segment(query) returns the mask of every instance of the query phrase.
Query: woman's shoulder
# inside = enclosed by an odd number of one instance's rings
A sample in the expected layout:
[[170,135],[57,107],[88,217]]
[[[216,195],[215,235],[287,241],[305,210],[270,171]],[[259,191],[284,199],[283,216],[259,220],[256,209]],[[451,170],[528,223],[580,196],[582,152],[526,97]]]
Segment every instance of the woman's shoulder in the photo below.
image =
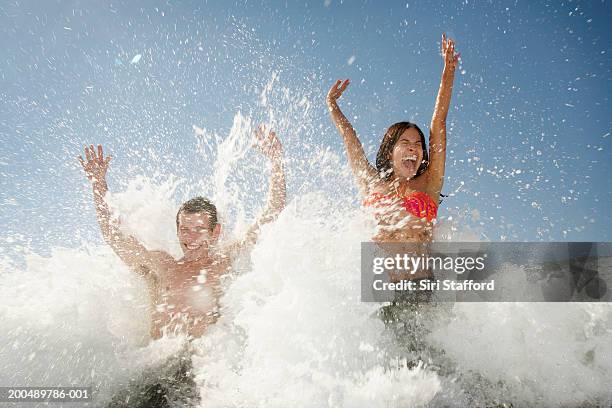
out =
[[362,193],[362,197],[364,201],[368,201],[374,199],[378,199],[386,197],[390,197],[394,195],[394,190],[391,184],[385,185],[388,184],[380,181],[376,183],[369,185],[366,191]]
[[379,194],[388,195],[394,193],[396,190],[395,185],[393,181],[387,181],[377,177],[377,178],[373,180],[368,184],[367,193],[366,195]]

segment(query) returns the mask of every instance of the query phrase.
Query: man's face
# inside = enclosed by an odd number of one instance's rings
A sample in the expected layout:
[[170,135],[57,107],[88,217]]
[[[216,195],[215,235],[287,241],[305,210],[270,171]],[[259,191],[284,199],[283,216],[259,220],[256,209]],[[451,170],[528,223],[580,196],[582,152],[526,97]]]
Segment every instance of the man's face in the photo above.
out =
[[191,213],[181,212],[179,216],[178,230],[177,233],[180,245],[182,249],[186,259],[191,260],[207,256],[210,246],[214,244],[219,236],[220,228],[218,224],[211,231],[208,213],[204,212]]

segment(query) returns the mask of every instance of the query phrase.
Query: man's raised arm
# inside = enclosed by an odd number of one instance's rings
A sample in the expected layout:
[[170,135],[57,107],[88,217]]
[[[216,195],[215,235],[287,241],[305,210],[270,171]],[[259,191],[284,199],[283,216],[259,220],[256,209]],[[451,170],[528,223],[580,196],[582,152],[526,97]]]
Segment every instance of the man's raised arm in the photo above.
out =
[[78,158],[88,178],[92,183],[94,203],[96,210],[97,218],[105,242],[109,245],[125,264],[142,276],[149,277],[152,271],[151,268],[157,256],[155,253],[148,250],[132,236],[126,235],[120,230],[118,226],[111,218],[110,210],[105,200],[105,196],[108,190],[106,179],[106,173],[112,157],[110,156],[104,158],[102,146],[98,144],[97,151],[97,155],[93,145],[88,146],[90,147],[85,147],[85,161],[82,156]]
[[245,247],[253,244],[256,242],[261,226],[275,220],[284,208],[286,199],[286,189],[285,176],[283,166],[283,157],[282,146],[274,131],[266,131],[262,125],[256,133],[256,141],[255,145],[270,161],[272,166],[266,207],[263,212],[251,227],[247,231],[244,237],[240,240],[228,246],[228,253],[230,256],[241,250]]

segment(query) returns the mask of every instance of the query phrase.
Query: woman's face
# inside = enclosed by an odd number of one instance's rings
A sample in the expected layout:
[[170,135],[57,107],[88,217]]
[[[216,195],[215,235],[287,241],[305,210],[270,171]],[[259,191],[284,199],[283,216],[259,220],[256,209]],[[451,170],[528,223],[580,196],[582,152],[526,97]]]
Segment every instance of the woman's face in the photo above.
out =
[[409,128],[403,132],[397,141],[391,153],[391,161],[394,173],[397,177],[408,179],[413,178],[416,174],[423,159],[423,149],[419,132],[414,128]]

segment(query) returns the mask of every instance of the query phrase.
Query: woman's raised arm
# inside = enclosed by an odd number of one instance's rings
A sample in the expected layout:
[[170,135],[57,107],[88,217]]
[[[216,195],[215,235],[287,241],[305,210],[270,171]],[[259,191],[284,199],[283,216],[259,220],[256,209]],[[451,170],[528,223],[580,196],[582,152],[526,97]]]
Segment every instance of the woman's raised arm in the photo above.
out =
[[377,179],[377,170],[368,162],[363,148],[352,125],[339,108],[337,101],[350,83],[348,79],[343,81],[339,80],[332,86],[327,95],[327,104],[332,120],[343,138],[350,166],[355,177],[360,190],[363,195],[367,195],[373,182]]
[[454,79],[455,69],[458,63],[460,55],[455,53],[455,45],[454,40],[445,38],[447,37],[443,33],[441,48],[442,55],[444,59],[444,68],[433,114],[430,127],[430,132],[429,165],[426,176],[428,177],[431,190],[440,193],[444,180],[446,153],[446,120],[450,104]]

